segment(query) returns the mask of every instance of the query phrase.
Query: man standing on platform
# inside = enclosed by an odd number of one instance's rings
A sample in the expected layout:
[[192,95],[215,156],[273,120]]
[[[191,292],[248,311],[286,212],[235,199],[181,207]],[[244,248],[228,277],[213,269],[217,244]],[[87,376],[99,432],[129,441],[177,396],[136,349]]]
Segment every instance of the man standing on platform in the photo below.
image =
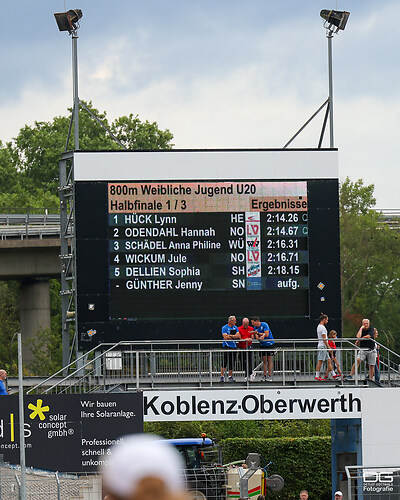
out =
[[[377,356],[376,344],[374,340],[374,328],[370,324],[370,320],[366,318],[362,320],[362,325],[355,336],[359,339],[359,345],[360,349],[357,355],[357,367],[359,367],[361,360],[367,362],[369,366],[369,379],[373,381],[374,375],[375,367]],[[350,380],[353,378],[355,371],[355,363],[354,363],[351,370],[351,374],[344,380]]]
[[[251,320],[253,326],[255,331],[256,338],[258,338],[260,342],[260,345],[262,349],[261,353],[263,364],[263,372],[264,374],[261,380],[270,382],[272,381],[273,361],[272,357],[274,356],[275,352],[273,347],[275,343],[274,339],[271,332],[269,325],[265,322],[261,322],[259,316],[253,316]],[[267,363],[268,365],[268,374],[267,371]]]
[[322,365],[326,360],[328,369],[328,375],[331,379],[335,379],[340,377],[333,370],[331,360],[329,356],[329,352],[333,353],[328,342],[328,333],[326,327],[329,320],[328,315],[321,313],[317,330],[318,343],[317,348],[317,363],[315,376],[315,380],[320,381],[324,381],[324,377],[323,379],[320,372]]
[[244,369],[246,380],[250,380],[250,375],[252,371],[253,364],[253,360],[252,353],[250,349],[252,342],[254,328],[248,324],[250,323],[249,318],[243,318],[242,324],[238,329],[240,335],[240,339],[238,346],[241,358],[241,364],[243,369]]
[[225,381],[225,369],[228,369],[229,375],[228,382],[235,382],[233,375],[233,370],[236,358],[237,351],[237,347],[236,343],[234,339],[239,339],[240,335],[237,327],[236,326],[236,316],[229,316],[227,324],[222,327],[222,336],[224,340],[223,347],[225,351],[223,354],[223,364],[221,368],[221,376],[220,381],[223,382]]

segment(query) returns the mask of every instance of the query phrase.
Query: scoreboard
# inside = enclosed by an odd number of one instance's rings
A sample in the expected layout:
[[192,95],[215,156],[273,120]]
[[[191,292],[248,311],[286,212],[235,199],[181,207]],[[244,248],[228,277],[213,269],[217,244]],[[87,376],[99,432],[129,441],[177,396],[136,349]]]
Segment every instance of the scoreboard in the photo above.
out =
[[189,317],[196,319],[224,317],[224,302],[229,300],[236,309],[243,299],[243,291],[252,292],[252,301],[260,307],[267,300],[268,306],[265,312],[270,317],[278,312],[280,303],[285,303],[288,316],[299,316],[308,314],[307,182],[242,182],[108,183],[110,314],[111,319],[151,319],[154,312],[154,302],[161,294],[166,299],[157,305],[159,319],[175,319]]
[[[315,336],[315,320],[323,310],[336,322],[340,321],[339,243],[338,218],[338,186],[335,151],[293,151],[249,150],[245,151],[195,151],[74,153],[75,184],[77,315],[81,342],[92,341],[145,340],[218,339],[221,327],[232,313],[240,318],[256,315],[267,321],[278,338],[311,337]],[[321,174],[323,164],[327,164],[327,178],[315,178],[315,173]]]

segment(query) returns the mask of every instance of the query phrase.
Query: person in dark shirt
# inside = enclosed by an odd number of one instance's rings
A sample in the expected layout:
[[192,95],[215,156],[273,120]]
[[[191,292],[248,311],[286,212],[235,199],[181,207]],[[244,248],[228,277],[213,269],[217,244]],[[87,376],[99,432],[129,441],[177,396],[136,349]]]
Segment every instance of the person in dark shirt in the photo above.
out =
[[[357,367],[359,367],[361,361],[367,362],[369,366],[369,376],[370,380],[373,380],[376,361],[377,356],[376,345],[374,338],[374,328],[370,324],[370,319],[362,319],[362,325],[356,335],[360,349],[357,355]],[[345,379],[350,381],[353,377],[355,372],[355,363],[354,363],[351,370],[351,374]]]

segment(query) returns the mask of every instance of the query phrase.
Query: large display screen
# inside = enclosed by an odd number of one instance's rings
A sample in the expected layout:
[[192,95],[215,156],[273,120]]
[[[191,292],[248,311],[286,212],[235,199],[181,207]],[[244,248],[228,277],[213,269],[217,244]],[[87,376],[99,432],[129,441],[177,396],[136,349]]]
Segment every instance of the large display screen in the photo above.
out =
[[[139,157],[140,171],[131,169],[124,155],[121,168],[117,167],[120,154],[104,157],[83,155],[85,169],[75,182],[77,315],[81,343],[126,340],[147,340],[211,339],[220,338],[220,328],[231,314],[237,315],[239,325],[242,317],[261,316],[281,338],[315,337],[315,320],[322,311],[331,317],[330,325],[340,331],[340,282],[338,196],[338,178],[318,178],[307,176],[310,151],[305,154],[308,162],[302,170],[297,159],[294,169],[281,151],[284,167],[275,168],[273,175],[267,167],[272,155],[265,151],[259,156],[262,168],[252,166],[254,156],[231,155],[228,166],[225,153],[213,158],[208,152],[170,155],[152,152],[139,156],[132,152],[132,166]],[[189,159],[195,162],[204,161],[204,171],[190,179]],[[187,166],[187,175],[173,178],[182,171],[175,164]],[[237,178],[237,168],[226,168],[235,162],[244,175]],[[170,169],[164,176],[163,167],[167,161]],[[216,168],[223,159],[223,173]],[[295,178],[292,172],[297,170],[303,174]],[[146,163],[149,157],[153,163],[151,167]],[[232,177],[226,175],[231,169]]]
[[235,308],[242,300],[249,300],[268,311],[269,318],[283,313],[280,304],[284,304],[287,316],[305,316],[309,313],[307,182],[237,182],[108,183],[109,260],[110,294],[110,319],[153,319],[155,301],[158,319],[205,318],[220,318],[224,313],[224,302],[229,299]]

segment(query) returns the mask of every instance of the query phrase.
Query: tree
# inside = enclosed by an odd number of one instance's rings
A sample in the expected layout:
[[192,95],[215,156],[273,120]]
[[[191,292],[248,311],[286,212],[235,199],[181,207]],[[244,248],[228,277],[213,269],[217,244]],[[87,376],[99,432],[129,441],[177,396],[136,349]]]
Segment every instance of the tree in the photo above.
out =
[[[21,211],[29,207],[59,210],[58,184],[59,160],[66,147],[70,123],[70,116],[58,116],[47,122],[35,122],[33,126],[25,125],[13,140],[5,144],[0,141],[0,210],[7,212],[14,210]],[[156,122],[141,121],[137,115],[130,114],[118,118],[109,124],[106,112],[101,113],[90,103],[84,103],[79,112],[80,124],[80,150],[117,150],[122,148],[90,113],[94,114],[118,139],[128,150],[171,149],[173,136],[169,130],[160,130]],[[32,346],[36,354],[34,363],[30,368],[37,373],[49,373],[61,367],[61,329],[59,295],[59,283],[55,280],[51,280],[51,300],[52,316],[51,331],[43,332],[40,340]],[[9,372],[12,360],[9,348],[11,337],[18,329],[18,283],[0,283],[0,343],[3,347],[0,351],[0,367],[7,367]],[[74,149],[72,128],[68,148]]]
[[360,326],[362,318],[366,317],[370,318],[374,325],[384,333],[389,341],[396,333],[396,328],[400,315],[399,297],[400,293],[400,235],[383,222],[382,217],[374,210],[375,200],[373,196],[374,185],[364,186],[362,179],[352,183],[348,177],[340,188],[341,265],[342,273],[342,302],[344,326],[344,335],[352,337]]
[[10,143],[4,145],[0,140],[0,176],[1,180],[0,187],[0,194],[7,193],[11,191],[15,188],[17,169],[16,168],[16,160],[17,160],[14,149]]
[[[28,199],[25,191],[35,192],[35,197],[43,197],[45,192],[56,196],[58,184],[58,163],[61,155],[65,150],[70,122],[70,116],[59,116],[48,122],[35,122],[33,126],[26,125],[20,129],[18,136],[4,147],[0,142],[0,174],[5,170],[5,179],[7,183],[0,193],[20,195],[22,202]],[[161,149],[172,149],[173,134],[168,130],[159,130],[156,122],[140,121],[137,115],[123,116],[109,123],[105,112],[101,113],[90,103],[83,103],[118,139],[127,149],[136,150]],[[117,150],[122,148],[90,114],[83,106],[79,114],[79,120],[80,150]],[[73,150],[73,126],[68,148]]]
[[127,149],[134,150],[170,149],[171,149],[172,145],[170,141],[174,138],[172,134],[167,128],[165,131],[161,131],[157,126],[155,122],[151,123],[147,121],[142,123],[137,116],[130,114],[128,117],[124,116],[117,119],[111,124],[111,129],[114,134]]
[[17,342],[11,342],[14,334],[18,331],[18,303],[17,299],[18,283],[11,281],[9,282],[0,282],[0,360],[0,367],[8,372],[12,375],[16,374],[17,358]]

